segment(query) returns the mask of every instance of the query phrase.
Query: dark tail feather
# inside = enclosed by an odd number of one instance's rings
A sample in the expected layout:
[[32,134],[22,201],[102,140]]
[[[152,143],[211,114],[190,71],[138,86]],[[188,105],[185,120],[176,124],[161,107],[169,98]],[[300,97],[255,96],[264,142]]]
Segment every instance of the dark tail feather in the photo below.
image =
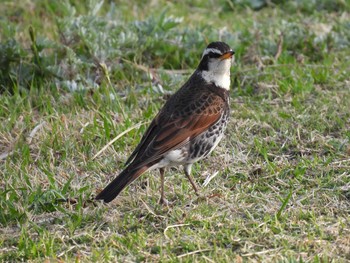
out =
[[131,169],[128,167],[123,171],[109,184],[94,198],[97,200],[102,200],[107,203],[111,201],[128,185],[136,179],[149,168],[145,166],[140,168],[135,169]]

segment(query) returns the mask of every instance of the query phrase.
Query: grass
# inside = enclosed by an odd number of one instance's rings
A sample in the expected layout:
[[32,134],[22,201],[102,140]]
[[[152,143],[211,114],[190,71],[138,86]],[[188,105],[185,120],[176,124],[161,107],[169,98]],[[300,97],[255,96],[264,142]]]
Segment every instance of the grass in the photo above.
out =
[[[120,1],[116,3],[66,1],[61,3],[40,0],[36,1],[1,1],[0,66],[0,183],[0,261],[83,261],[104,262],[108,261],[243,262],[344,262],[350,261],[350,118],[349,61],[350,27],[348,22],[350,7],[347,1],[194,1],[172,3],[160,0],[147,4],[142,1]],[[236,62],[232,70],[231,119],[226,136],[211,157],[195,165],[193,172],[198,183],[202,184],[208,176],[217,174],[201,192],[208,199],[198,200],[180,169],[168,169],[166,180],[166,196],[173,204],[168,207],[159,206],[159,176],[157,172],[147,173],[129,187],[110,205],[86,203],[123,168],[124,162],[135,147],[147,126],[169,95],[179,88],[196,66],[207,43],[219,39],[228,42],[236,52]],[[76,204],[56,202],[62,198],[76,198]],[[98,152],[126,130],[126,133],[103,151]]]

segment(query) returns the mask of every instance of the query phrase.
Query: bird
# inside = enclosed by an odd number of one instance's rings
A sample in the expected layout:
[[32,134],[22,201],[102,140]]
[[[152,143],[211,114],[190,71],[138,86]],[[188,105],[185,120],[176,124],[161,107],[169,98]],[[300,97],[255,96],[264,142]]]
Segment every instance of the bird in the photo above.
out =
[[118,196],[123,189],[147,171],[159,169],[160,173],[160,203],[167,203],[164,192],[164,175],[166,167],[183,166],[185,174],[195,192],[199,196],[198,188],[191,176],[191,168],[194,163],[208,156],[218,144],[222,138],[228,122],[230,111],[229,97],[230,83],[230,71],[235,52],[226,43],[218,41],[209,44],[203,51],[198,67],[181,88],[168,99],[148,127],[140,142],[125,163],[125,169],[100,192],[94,199],[102,200],[107,204]]

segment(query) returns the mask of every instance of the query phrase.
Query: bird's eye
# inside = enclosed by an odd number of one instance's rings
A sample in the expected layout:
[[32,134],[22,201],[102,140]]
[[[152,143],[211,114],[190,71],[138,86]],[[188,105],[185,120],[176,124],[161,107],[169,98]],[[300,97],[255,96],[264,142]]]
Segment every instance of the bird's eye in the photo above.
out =
[[211,53],[208,54],[208,57],[211,58],[217,58],[221,56],[220,54],[211,52]]

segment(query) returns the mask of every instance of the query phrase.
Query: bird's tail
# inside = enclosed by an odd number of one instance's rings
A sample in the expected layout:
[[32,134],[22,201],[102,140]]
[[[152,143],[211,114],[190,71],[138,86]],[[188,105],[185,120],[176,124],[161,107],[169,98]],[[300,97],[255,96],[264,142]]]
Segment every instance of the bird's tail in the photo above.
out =
[[94,198],[97,200],[102,200],[107,203],[111,201],[128,185],[136,179],[148,169],[147,165],[142,167],[136,168],[132,168],[129,166],[124,170],[110,183]]

